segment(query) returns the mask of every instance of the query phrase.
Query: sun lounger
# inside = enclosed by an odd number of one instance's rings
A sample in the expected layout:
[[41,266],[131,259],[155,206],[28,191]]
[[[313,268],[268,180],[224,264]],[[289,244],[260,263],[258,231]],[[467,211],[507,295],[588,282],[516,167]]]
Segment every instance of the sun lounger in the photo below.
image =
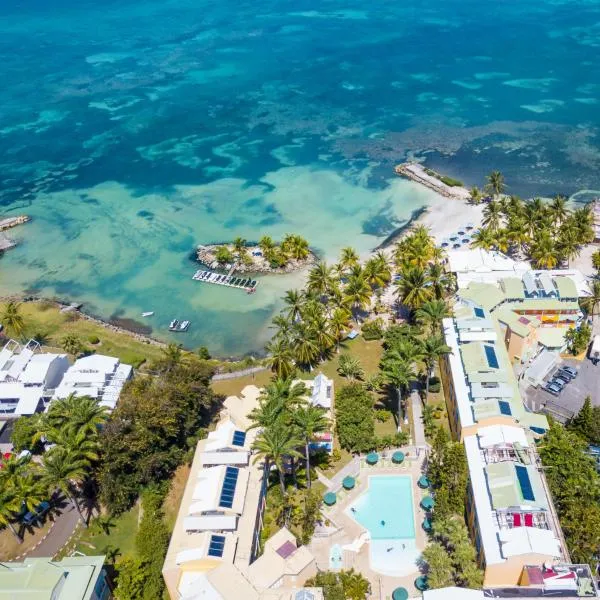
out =
[[513,513],[512,515],[513,519],[513,527],[520,527],[522,523],[521,522],[521,514],[517,513]]
[[528,513],[524,515],[524,523],[526,527],[533,527],[533,515],[530,513]]

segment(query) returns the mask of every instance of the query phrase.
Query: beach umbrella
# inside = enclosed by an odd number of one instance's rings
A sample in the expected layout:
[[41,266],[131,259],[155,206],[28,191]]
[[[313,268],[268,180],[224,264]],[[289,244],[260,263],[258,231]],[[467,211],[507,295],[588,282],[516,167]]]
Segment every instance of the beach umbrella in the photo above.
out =
[[435,503],[432,497],[428,495],[424,497],[421,501],[421,507],[425,510],[430,510],[434,508],[435,504]]
[[425,489],[429,487],[430,483],[426,475],[421,475],[417,482],[417,484],[420,488]]
[[460,227],[458,230],[458,234],[461,235],[462,235],[466,232],[466,228],[464,227]]
[[450,240],[453,241],[457,239],[458,239],[458,235],[456,234],[451,234],[449,237]]
[[445,247],[449,246],[450,242],[446,237],[441,243],[441,247]]
[[417,590],[422,591],[428,589],[428,585],[427,578],[424,574],[415,579],[414,585]]
[[371,465],[373,465],[377,463],[379,459],[379,455],[375,452],[370,452],[366,457],[366,462]]
[[399,464],[403,462],[405,457],[404,453],[401,451],[395,451],[392,456],[392,460],[394,463]]
[[408,600],[409,596],[408,591],[403,587],[399,587],[395,589],[394,590],[392,594],[392,600]]
[[354,477],[350,476],[346,476],[343,480],[342,484],[344,488],[348,490],[353,489],[355,485],[355,481]]
[[424,531],[428,532],[431,531],[432,527],[432,525],[430,519],[426,518],[425,518],[422,523],[422,527]]
[[466,227],[467,230],[472,230],[474,228],[474,224],[470,222],[470,223],[467,224]]
[[337,499],[336,494],[332,492],[329,492],[324,495],[323,501],[327,506],[331,506],[335,504]]

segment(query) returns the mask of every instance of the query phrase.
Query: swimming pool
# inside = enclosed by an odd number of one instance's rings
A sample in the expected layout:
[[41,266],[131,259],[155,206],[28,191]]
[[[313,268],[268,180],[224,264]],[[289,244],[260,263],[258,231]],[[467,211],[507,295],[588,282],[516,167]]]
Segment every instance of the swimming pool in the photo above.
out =
[[399,576],[417,571],[417,561],[420,554],[416,546],[412,477],[391,475],[389,476],[370,476],[368,489],[345,511],[348,515],[370,532],[370,562],[373,570],[392,576]]

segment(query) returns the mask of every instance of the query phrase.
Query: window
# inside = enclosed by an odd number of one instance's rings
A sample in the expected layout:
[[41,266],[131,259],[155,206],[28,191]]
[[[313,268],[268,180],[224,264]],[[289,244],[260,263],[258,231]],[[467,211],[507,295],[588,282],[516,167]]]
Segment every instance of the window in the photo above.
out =
[[236,430],[233,435],[233,437],[232,444],[236,446],[243,447],[246,439],[246,432]]
[[499,401],[499,406],[500,412],[502,415],[506,415],[511,416],[512,414],[511,408],[509,402],[503,401]]
[[499,365],[495,350],[492,346],[487,346],[487,344],[484,348],[488,364],[490,368],[498,369]]
[[225,537],[220,535],[212,535],[210,539],[209,547],[208,552],[208,556],[217,557],[222,557],[224,549],[225,541]]
[[219,503],[220,507],[228,508],[232,507],[239,471],[239,469],[235,467],[227,467],[224,480]]
[[532,501],[536,500],[533,491],[532,486],[527,468],[524,466],[519,465],[515,465],[516,473],[518,479],[522,494],[524,500]]
[[482,308],[474,308],[474,313],[476,317],[480,318],[484,318],[485,316],[485,314]]

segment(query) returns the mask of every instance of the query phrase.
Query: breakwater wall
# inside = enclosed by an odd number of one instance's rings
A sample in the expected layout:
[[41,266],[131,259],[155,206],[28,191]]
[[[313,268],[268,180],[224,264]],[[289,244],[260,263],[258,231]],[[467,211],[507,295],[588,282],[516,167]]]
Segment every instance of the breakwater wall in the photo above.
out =
[[438,178],[437,174],[432,175],[433,171],[427,169],[418,163],[401,163],[394,168],[396,174],[416,182],[426,187],[447,198],[455,199],[467,202],[470,198],[470,194],[469,190],[462,186],[452,186],[448,185]]

